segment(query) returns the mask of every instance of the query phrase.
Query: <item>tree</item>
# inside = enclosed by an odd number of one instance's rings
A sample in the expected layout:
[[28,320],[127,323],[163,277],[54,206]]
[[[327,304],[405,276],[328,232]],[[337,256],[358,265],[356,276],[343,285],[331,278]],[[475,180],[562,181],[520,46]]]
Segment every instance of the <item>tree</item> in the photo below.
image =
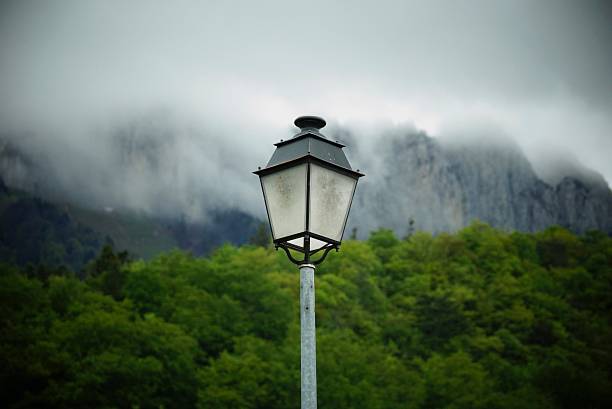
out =
[[126,278],[125,267],[130,260],[130,256],[127,251],[115,252],[112,243],[106,243],[102,249],[99,256],[87,266],[87,276],[90,277],[90,284],[99,289],[104,293],[111,296],[117,300],[123,299],[123,289]]
[[[348,241],[317,270],[317,356],[320,407],[336,408],[567,408],[574,407],[607,408],[612,406],[612,326],[610,321],[612,274],[612,238],[594,232],[580,237],[558,228],[535,234],[501,232],[479,222],[454,234],[432,235],[418,231],[406,240],[398,240],[391,231],[378,231],[367,241]],[[149,261],[134,261],[109,247],[89,266],[89,277],[83,280],[68,271],[46,266],[16,267],[0,263],[0,398],[5,407],[140,407],[299,408],[300,369],[299,276],[293,264],[273,249],[248,245],[240,248],[226,245],[202,259],[179,250],[163,253]]]
[[249,243],[253,245],[263,247],[265,248],[270,247],[272,241],[271,238],[269,225],[264,222],[259,223],[255,232],[249,239]]

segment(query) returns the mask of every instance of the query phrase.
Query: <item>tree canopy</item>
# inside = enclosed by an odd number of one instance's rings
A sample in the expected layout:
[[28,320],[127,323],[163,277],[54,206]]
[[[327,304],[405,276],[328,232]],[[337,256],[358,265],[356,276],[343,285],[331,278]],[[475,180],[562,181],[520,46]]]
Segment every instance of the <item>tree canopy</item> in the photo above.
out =
[[[367,241],[346,240],[340,253],[332,253],[316,272],[317,353],[319,406],[326,408],[612,408],[612,239],[596,231],[579,237],[558,226],[536,234],[502,232],[479,222],[453,234],[412,233],[401,239],[388,230],[375,231]],[[185,407],[243,409],[268,408],[299,408],[300,395],[299,322],[299,272],[283,255],[257,241],[243,247],[223,246],[205,259],[178,250],[164,253],[149,261],[136,260],[107,246],[81,273],[59,268],[0,266],[0,399],[8,408],[112,407],[153,408]]]

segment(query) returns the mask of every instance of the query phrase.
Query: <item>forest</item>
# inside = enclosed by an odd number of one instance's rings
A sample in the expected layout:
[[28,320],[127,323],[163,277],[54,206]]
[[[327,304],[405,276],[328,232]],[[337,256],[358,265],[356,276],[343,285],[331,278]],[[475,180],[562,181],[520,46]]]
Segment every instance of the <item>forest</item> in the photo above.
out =
[[[477,221],[456,233],[434,235],[418,231],[399,239],[389,230],[377,230],[366,241],[348,240],[315,271],[316,298],[318,403],[320,408],[611,408],[612,400],[612,238],[595,231],[579,236],[557,226],[535,234],[500,231]],[[285,255],[262,243],[239,246],[224,245],[205,258],[178,250],[162,253],[146,262],[107,246],[81,271],[55,266],[2,264],[0,268],[0,400],[6,408],[202,408],[253,409],[300,408],[299,273]]]

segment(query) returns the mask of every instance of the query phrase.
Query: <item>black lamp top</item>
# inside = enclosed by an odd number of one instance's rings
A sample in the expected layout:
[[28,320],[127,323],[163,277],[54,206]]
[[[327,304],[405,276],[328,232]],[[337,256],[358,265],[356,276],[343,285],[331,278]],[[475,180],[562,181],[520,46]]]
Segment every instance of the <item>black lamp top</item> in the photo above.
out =
[[301,116],[294,120],[294,124],[301,129],[307,128],[311,128],[320,129],[326,126],[326,122],[323,118],[316,116]]
[[269,172],[270,168],[275,168],[280,165],[285,166],[290,163],[311,158],[342,169],[346,172],[348,171],[352,176],[362,177],[363,174],[353,171],[342,149],[344,145],[336,141],[331,141],[318,131],[325,126],[326,122],[323,118],[315,116],[301,116],[294,120],[295,125],[300,128],[300,132],[295,135],[291,139],[275,143],[276,149],[266,167],[254,173],[261,174]]

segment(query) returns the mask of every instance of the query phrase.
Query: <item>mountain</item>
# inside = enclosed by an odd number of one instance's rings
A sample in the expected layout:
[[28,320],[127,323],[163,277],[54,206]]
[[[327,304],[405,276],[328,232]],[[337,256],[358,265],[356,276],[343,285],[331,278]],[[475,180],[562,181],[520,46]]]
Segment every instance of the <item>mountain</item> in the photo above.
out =
[[255,233],[260,221],[238,210],[214,211],[208,216],[206,223],[187,222],[184,218],[174,219],[157,217],[134,211],[118,211],[109,208],[98,210],[87,209],[68,203],[54,203],[26,192],[7,187],[0,177],[0,260],[17,264],[40,263],[53,267],[64,265],[78,271],[98,254],[105,243],[110,243],[118,250],[126,250],[134,257],[148,259],[161,252],[176,248],[190,251],[197,255],[202,255],[227,242],[240,245],[248,241]]
[[[224,145],[216,146],[211,136],[203,131],[180,128],[156,116],[150,119],[131,122],[114,130],[109,138],[99,138],[99,150],[51,145],[46,147],[44,138],[33,135],[0,137],[0,175],[3,179],[1,205],[3,260],[46,262],[52,264],[64,262],[76,269],[92,257],[107,240],[113,242],[117,248],[145,258],[175,247],[203,254],[226,242],[241,244],[252,238],[261,222],[253,215],[264,209],[256,178],[243,169],[248,154]],[[347,227],[347,236],[354,231],[361,239],[377,228],[391,228],[401,236],[416,230],[423,230],[435,233],[456,231],[477,219],[501,229],[534,232],[558,224],[580,234],[594,228],[612,234],[612,193],[602,176],[574,161],[555,157],[538,172],[515,143],[506,139],[439,140],[419,131],[398,129],[377,138],[370,149],[363,140],[356,140],[349,131],[341,128],[336,136],[347,142],[355,163],[367,174],[360,182]],[[86,245],[82,248],[68,243],[71,237]]]
[[0,177],[0,261],[23,265],[30,263],[40,263],[53,267],[63,265],[77,270],[90,260],[95,257],[105,241],[104,236],[90,227],[78,222],[62,209],[42,199],[23,192],[7,188]]
[[359,185],[349,227],[363,233],[381,227],[391,227],[399,234],[406,234],[410,228],[434,232],[455,231],[478,219],[505,230],[538,231],[552,225],[560,225],[580,234],[593,228],[612,234],[612,192],[601,176],[592,171],[561,174],[557,184],[549,184],[540,178],[518,146],[509,140],[453,142],[434,139],[421,132],[406,132],[383,137],[372,154],[381,158],[374,172],[365,171],[367,175]]

